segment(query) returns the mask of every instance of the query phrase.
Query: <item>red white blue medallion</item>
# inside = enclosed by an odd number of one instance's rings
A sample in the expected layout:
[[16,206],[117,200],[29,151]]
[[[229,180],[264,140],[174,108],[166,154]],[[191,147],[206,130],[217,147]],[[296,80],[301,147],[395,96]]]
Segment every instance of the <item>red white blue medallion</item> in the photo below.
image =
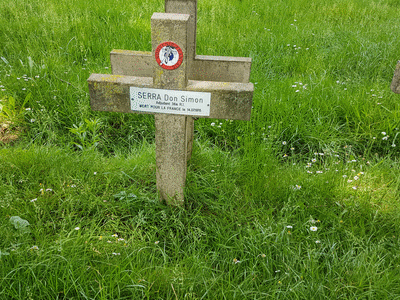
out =
[[183,58],[183,53],[181,49],[177,44],[173,42],[168,41],[163,43],[162,43],[156,48],[155,53],[155,57],[158,64],[159,65],[164,69],[168,70],[172,70],[176,69],[182,64]]

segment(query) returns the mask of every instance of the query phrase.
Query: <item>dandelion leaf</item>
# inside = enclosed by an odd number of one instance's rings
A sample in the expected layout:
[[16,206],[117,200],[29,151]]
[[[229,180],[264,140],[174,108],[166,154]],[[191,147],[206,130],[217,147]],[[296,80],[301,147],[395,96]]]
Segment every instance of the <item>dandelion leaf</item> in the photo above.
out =
[[29,233],[30,231],[29,227],[28,226],[30,225],[28,221],[18,216],[12,216],[10,219],[11,224],[19,231],[22,233]]

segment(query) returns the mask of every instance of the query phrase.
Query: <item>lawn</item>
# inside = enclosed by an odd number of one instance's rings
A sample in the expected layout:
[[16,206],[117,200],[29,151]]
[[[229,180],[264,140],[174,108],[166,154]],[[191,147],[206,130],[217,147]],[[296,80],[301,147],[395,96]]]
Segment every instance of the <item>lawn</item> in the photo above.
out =
[[160,201],[156,188],[154,117],[150,115],[93,112],[90,107],[87,80],[91,73],[111,73],[109,54],[112,49],[151,51],[150,15],[164,10],[164,0],[117,0],[113,1],[51,0],[0,1],[0,299],[400,299],[400,150],[400,96],[389,90],[393,72],[400,55],[400,0],[251,1],[247,0],[198,0],[197,54],[252,57],[251,81],[255,87],[251,121],[200,119],[196,121],[193,155],[188,165],[184,207],[172,207]]

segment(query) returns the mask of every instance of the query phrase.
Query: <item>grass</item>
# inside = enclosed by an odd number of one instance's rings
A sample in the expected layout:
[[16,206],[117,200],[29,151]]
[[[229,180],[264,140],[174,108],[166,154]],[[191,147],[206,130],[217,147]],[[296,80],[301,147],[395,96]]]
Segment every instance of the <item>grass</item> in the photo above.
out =
[[[150,50],[150,18],[153,12],[163,10],[163,1],[121,1],[107,2],[17,0],[0,5],[0,83],[0,143],[0,299],[379,299],[400,299],[399,177],[399,98],[389,88],[399,49],[399,2],[395,0],[361,1],[220,1],[218,5],[208,0],[198,2],[197,54],[250,56],[253,60],[251,81],[256,85],[251,122],[202,119],[196,121],[194,150],[188,169],[184,207],[170,207],[159,201],[155,181],[154,121],[152,116],[91,112],[86,80],[91,73],[110,73],[109,54],[111,49]],[[22,223],[14,223],[16,215]]]

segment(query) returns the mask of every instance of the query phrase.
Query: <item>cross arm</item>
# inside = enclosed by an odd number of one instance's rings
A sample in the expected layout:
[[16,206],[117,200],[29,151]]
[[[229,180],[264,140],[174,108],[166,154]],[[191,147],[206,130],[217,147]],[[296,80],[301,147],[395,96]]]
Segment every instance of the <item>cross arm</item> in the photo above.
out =
[[[242,57],[212,56],[196,55],[188,75],[189,80],[215,81],[222,82],[249,82],[252,58]],[[134,76],[153,77],[153,69],[151,68],[153,57],[151,52],[120,50],[113,50],[110,54],[111,65],[113,74],[118,74],[130,76]]]
[[131,112],[129,98],[129,86],[146,87],[151,87],[153,83],[153,79],[149,77],[139,77],[103,74],[91,74],[87,81],[88,81],[91,109],[97,111],[101,111],[122,112],[127,113]]
[[[241,120],[250,120],[254,87],[252,83],[238,83],[222,82],[200,81],[189,80],[188,85],[185,90],[189,91],[206,92],[211,93],[210,112],[210,116],[191,115],[195,117],[200,117],[226,119]],[[141,77],[114,75],[92,74],[88,79],[91,106],[93,110],[132,113],[139,113],[136,111],[132,111],[130,107],[130,86],[151,88],[153,84],[152,77]]]
[[210,118],[225,119],[250,120],[254,87],[252,83],[225,82],[199,81],[189,80],[186,90],[190,91],[209,92],[211,93]]

